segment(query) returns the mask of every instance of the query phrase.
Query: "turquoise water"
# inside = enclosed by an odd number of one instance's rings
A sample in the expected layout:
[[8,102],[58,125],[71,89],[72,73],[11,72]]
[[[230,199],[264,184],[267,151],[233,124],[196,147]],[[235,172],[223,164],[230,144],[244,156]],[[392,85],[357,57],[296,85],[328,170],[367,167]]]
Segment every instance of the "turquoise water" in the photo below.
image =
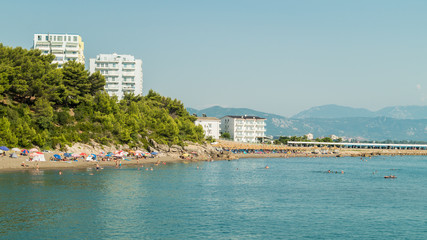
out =
[[[154,171],[130,167],[118,169],[110,168],[99,171],[91,170],[65,170],[61,176],[57,171],[0,172],[0,239],[427,239],[427,157],[414,156],[392,157],[379,156],[362,162],[359,158],[304,158],[282,159],[243,159],[235,161],[204,162],[187,164],[181,163],[153,166]],[[398,179],[384,179],[383,176],[395,174]],[[327,173],[327,170],[338,171],[344,170],[344,174]]]

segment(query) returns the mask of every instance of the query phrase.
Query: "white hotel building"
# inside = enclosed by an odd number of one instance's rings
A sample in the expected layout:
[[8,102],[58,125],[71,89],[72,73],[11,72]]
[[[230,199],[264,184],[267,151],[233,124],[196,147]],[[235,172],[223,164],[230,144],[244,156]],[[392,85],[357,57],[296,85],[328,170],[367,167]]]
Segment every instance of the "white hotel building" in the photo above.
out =
[[90,74],[98,71],[105,77],[106,81],[105,89],[107,93],[111,96],[118,96],[118,100],[123,99],[124,93],[133,93],[136,95],[142,95],[143,83],[142,60],[138,59],[131,55],[119,55],[115,53],[113,54],[100,54],[95,58],[90,58]]
[[85,64],[84,50],[84,43],[79,35],[67,34],[34,34],[33,45],[33,49],[38,49],[42,51],[42,54],[52,54],[56,56],[52,63],[57,63],[59,68],[62,68],[63,64],[69,61],[75,60],[80,63]]
[[263,139],[267,136],[265,136],[266,127],[265,120],[267,119],[254,116],[233,116],[229,115],[221,118],[221,132],[223,133],[228,132],[233,140],[233,141],[251,143],[256,143],[261,141],[258,139]]
[[215,139],[219,139],[220,135],[219,133],[220,131],[220,119],[213,117],[198,117],[196,121],[195,120],[195,125],[200,125],[203,127],[206,138],[210,136]]

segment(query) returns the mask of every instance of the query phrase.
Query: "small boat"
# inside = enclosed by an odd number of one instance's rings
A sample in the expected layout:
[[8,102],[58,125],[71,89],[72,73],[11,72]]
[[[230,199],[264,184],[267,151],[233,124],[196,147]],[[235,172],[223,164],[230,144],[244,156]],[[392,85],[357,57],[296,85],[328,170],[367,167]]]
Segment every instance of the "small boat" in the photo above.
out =
[[398,178],[394,175],[390,175],[388,176],[384,176],[384,178]]

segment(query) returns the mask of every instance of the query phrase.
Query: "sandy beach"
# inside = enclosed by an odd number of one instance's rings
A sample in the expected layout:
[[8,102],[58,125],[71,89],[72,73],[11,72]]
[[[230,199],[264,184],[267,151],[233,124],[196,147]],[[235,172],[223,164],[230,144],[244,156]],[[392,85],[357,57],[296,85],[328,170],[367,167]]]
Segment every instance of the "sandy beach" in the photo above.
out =
[[[233,160],[241,158],[282,158],[305,157],[369,157],[381,155],[427,155],[427,150],[400,150],[356,149],[350,149],[342,150],[338,153],[318,154],[314,154],[312,148],[307,148],[295,153],[285,153],[245,154],[241,153],[235,154],[227,154],[213,158],[209,158],[205,156],[197,157],[190,159],[180,159],[177,154],[172,154],[164,153],[157,157],[151,158],[141,158],[137,159],[133,158],[127,158],[127,160],[121,160],[121,165],[124,166],[144,164],[165,164],[175,162],[206,161],[217,160]],[[18,156],[18,158],[11,158],[8,156],[0,156],[0,171],[9,171],[27,169],[67,169],[76,168],[74,169],[96,167],[97,162],[102,167],[110,166],[113,167],[117,164],[114,160],[108,161],[87,161],[81,158],[76,161],[48,161],[55,154],[63,154],[60,152],[52,152],[50,153],[44,153],[46,161],[29,161],[29,156]]]

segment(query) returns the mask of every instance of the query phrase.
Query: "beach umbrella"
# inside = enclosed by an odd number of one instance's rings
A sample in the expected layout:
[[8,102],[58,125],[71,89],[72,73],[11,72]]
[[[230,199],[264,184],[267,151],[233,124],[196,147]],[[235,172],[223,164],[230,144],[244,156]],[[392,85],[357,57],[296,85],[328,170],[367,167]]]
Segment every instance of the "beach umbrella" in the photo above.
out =
[[60,155],[56,154],[53,156],[57,159],[61,160],[62,159]]
[[33,148],[28,151],[30,152],[38,152],[39,150],[35,148]]
[[30,153],[29,152],[27,149],[23,149],[22,151],[21,149],[21,153],[26,155]]
[[82,156],[88,156],[86,155],[88,154],[84,153],[79,154]]
[[96,160],[97,156],[94,154],[90,154],[90,157],[94,160]]
[[156,152],[151,152],[152,155],[158,155],[158,153]]
[[70,153],[64,153],[64,157],[72,157],[72,154]]
[[0,146],[0,150],[6,151],[10,151],[8,150],[10,149],[5,146]]
[[114,154],[110,153],[105,156],[107,157],[112,157],[113,155]]
[[72,157],[79,157],[81,155],[77,154],[72,154]]
[[36,154],[43,155],[43,153],[41,152],[36,152]]
[[12,148],[12,151],[18,152],[22,151],[18,148]]

